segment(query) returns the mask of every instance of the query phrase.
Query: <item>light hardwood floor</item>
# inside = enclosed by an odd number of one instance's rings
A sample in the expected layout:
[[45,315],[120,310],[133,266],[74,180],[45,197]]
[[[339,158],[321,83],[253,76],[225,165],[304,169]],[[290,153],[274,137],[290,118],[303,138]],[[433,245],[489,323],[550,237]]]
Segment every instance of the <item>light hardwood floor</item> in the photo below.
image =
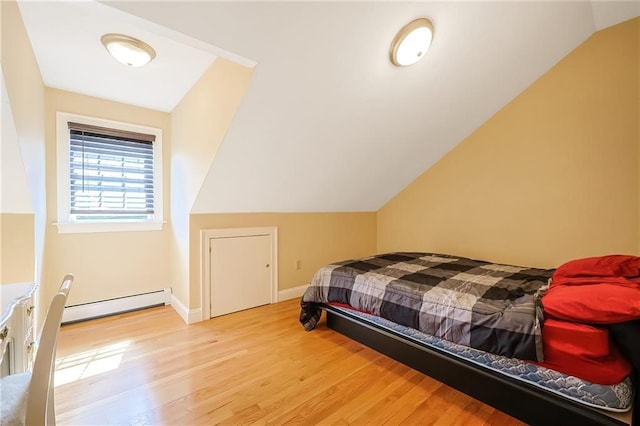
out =
[[161,307],[62,327],[57,353],[56,402],[58,425],[132,425],[292,424],[345,424],[368,425],[386,424],[427,425],[520,425],[517,420],[341,335],[325,327],[324,320],[313,332],[305,332],[298,322],[299,305],[297,299],[232,314],[189,326],[185,325],[171,307]]

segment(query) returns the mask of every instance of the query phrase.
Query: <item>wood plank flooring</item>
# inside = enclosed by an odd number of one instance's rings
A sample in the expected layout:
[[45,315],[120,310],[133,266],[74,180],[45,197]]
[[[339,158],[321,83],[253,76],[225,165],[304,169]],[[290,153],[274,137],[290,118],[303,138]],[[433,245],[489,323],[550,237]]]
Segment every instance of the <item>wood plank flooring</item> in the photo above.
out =
[[58,425],[130,425],[299,424],[372,425],[387,424],[427,425],[521,425],[517,420],[341,335],[325,327],[323,321],[313,332],[305,332],[298,322],[299,305],[296,299],[223,316],[187,327],[171,307],[161,307],[61,327],[58,347],[55,397]]

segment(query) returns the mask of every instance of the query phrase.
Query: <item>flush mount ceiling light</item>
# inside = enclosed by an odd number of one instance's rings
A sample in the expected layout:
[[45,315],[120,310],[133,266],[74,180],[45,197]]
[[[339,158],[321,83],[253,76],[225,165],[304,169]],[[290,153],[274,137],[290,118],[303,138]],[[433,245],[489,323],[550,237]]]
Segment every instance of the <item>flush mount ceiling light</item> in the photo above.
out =
[[414,64],[424,57],[430,46],[433,35],[433,27],[431,21],[425,18],[419,18],[405,25],[396,35],[392,42],[390,50],[390,59],[393,64],[397,66],[404,66]]
[[143,66],[155,58],[156,54],[153,48],[144,42],[135,38],[121,34],[108,33],[101,37],[101,42],[113,57],[120,62],[128,66],[135,67]]

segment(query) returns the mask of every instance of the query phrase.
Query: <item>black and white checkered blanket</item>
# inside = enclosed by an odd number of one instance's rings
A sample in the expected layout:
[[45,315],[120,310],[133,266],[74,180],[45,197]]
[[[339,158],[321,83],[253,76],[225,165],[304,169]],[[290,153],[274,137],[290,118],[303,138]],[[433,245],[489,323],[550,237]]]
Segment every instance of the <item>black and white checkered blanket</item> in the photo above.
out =
[[389,253],[366,258],[335,263],[321,268],[314,276],[302,299],[300,321],[307,330],[313,329],[320,318],[322,302],[348,305],[354,308],[456,343],[504,356],[543,362],[540,309],[536,309],[537,293],[548,281],[554,271],[496,264],[448,255],[424,253]]

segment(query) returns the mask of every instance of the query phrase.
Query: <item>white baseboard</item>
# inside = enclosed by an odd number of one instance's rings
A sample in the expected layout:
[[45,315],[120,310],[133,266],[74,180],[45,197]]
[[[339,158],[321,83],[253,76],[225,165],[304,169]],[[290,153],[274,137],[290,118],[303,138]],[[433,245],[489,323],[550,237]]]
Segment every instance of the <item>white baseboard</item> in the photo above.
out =
[[198,308],[199,309],[192,309],[189,311],[188,320],[187,324],[191,324],[203,321],[202,316],[202,309]]
[[[189,310],[179,299],[172,295],[171,298],[171,305],[186,324],[192,324],[198,322],[203,321],[201,308]],[[307,284],[279,291],[277,296],[278,298],[277,302],[298,298],[302,296],[309,285]]]
[[115,314],[144,308],[159,305],[167,305],[171,303],[171,289],[167,289],[136,295],[89,303],[70,306],[66,307],[63,314],[62,323],[66,323],[91,319]]
[[308,283],[303,285],[278,291],[278,298],[277,302],[279,302],[296,298],[301,298],[304,293],[308,287]]
[[201,308],[189,310],[179,299],[172,295],[171,298],[171,304],[174,309],[183,320],[187,324],[191,324],[202,321],[202,312]]

